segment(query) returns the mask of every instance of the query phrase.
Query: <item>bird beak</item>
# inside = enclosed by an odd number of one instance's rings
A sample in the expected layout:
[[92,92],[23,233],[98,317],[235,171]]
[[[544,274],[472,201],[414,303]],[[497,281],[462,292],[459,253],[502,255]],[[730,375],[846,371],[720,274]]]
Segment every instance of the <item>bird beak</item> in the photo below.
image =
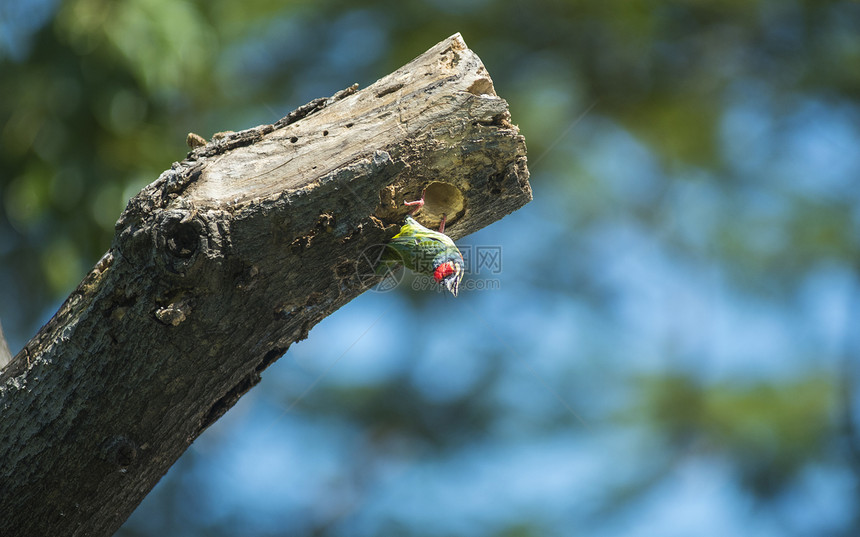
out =
[[451,292],[454,297],[457,297],[458,294],[459,284],[463,276],[463,272],[461,266],[455,263],[455,272],[453,276],[444,281],[446,288]]
[[455,278],[451,278],[445,282],[445,285],[450,292],[456,297],[458,293],[458,287],[459,281]]

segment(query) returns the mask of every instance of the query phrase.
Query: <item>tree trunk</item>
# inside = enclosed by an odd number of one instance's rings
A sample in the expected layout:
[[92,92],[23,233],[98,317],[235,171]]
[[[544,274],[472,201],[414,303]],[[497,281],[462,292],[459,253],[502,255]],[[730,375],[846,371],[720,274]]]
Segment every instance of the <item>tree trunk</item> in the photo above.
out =
[[112,246],[52,318],[0,374],[0,536],[112,535],[193,440],[260,380],[260,373],[306,335],[311,327],[378,281],[362,252],[391,238],[405,215],[404,199],[417,199],[426,186],[428,203],[418,218],[431,227],[446,213],[449,233],[456,240],[521,207],[531,199],[524,140],[510,123],[506,102],[495,95],[492,82],[480,60],[456,34],[361,92],[349,87],[330,98],[314,100],[274,124],[222,135],[195,149],[132,199],[119,219]]

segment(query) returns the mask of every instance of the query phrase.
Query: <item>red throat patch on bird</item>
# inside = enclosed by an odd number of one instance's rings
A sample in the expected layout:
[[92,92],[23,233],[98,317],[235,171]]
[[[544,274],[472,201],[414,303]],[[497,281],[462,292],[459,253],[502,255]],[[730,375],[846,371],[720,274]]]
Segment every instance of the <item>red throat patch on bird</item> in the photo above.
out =
[[434,278],[437,283],[442,281],[446,277],[450,275],[455,273],[455,268],[453,263],[449,261],[441,264],[435,269],[433,274]]

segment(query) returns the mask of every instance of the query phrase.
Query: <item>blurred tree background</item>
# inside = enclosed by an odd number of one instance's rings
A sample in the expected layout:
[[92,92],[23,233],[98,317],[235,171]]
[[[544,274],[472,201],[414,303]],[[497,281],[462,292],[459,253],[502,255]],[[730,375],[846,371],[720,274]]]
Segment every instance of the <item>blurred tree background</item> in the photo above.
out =
[[483,60],[528,143],[535,200],[525,208],[463,241],[466,251],[501,246],[501,266],[474,261],[458,299],[413,289],[408,278],[394,292],[368,292],[324,321],[264,374],[262,383],[201,437],[161,481],[117,535],[499,536],[791,536],[860,534],[860,455],[858,382],[860,267],[860,3],[847,1],[756,0],[647,2],[474,0],[342,1],[11,0],[0,4],[0,316],[14,354],[50,316],[110,244],[114,224],[127,199],[185,154],[185,133],[205,135],[273,122],[298,105],[358,82],[364,87],[458,30]]

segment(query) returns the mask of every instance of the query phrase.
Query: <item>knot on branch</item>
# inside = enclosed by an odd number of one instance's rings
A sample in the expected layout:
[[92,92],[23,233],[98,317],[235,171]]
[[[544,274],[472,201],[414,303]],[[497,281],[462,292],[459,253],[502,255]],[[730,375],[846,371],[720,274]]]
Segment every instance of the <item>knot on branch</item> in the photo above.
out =
[[176,274],[187,275],[199,269],[207,260],[224,257],[224,246],[229,243],[229,228],[224,214],[211,212],[204,213],[193,210],[172,209],[164,211],[157,216],[154,228],[154,245],[160,253],[160,257],[168,271]]
[[171,229],[167,229],[166,244],[168,252],[172,255],[179,258],[186,259],[191,258],[198,248],[198,237],[200,230],[200,226],[192,222],[171,221],[169,225]]
[[115,465],[120,472],[125,473],[131,465],[135,463],[138,457],[138,453],[139,449],[136,443],[124,435],[118,435],[106,439],[102,445],[102,458],[112,465]]

